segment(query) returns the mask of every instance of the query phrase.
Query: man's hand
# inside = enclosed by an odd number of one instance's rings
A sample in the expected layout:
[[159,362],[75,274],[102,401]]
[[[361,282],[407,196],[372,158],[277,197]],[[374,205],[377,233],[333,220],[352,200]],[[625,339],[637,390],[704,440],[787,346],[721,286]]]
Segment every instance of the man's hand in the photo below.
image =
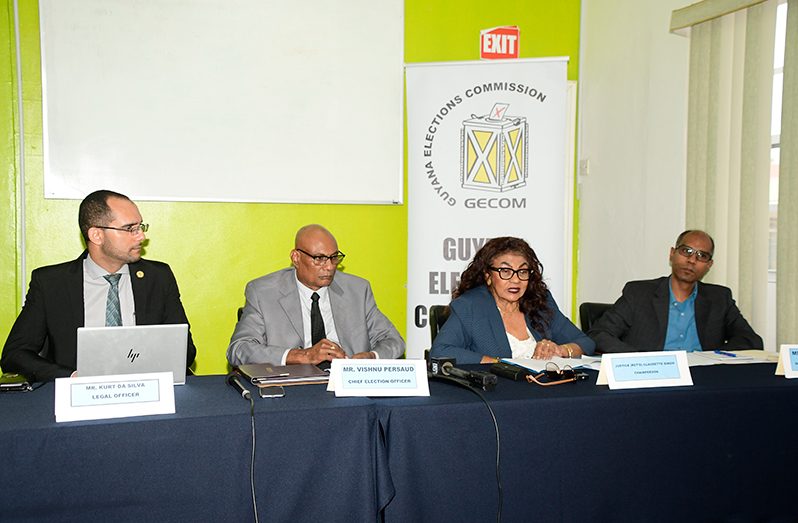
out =
[[300,363],[316,365],[324,361],[331,361],[337,358],[346,358],[346,354],[338,344],[327,339],[323,339],[308,349],[294,349],[290,350],[286,357],[286,364],[298,364]]

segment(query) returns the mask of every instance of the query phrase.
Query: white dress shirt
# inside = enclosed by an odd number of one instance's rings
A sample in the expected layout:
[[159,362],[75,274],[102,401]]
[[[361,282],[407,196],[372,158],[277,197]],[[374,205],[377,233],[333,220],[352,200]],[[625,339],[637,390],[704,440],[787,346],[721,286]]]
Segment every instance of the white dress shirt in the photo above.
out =
[[319,299],[318,303],[324,324],[325,332],[325,338],[339,345],[329,298],[329,291],[328,287],[321,287],[318,291],[313,291],[297,280],[297,286],[299,294],[302,314],[303,331],[305,344],[304,348],[312,347],[311,322],[311,311],[312,301],[311,297],[314,292],[319,295]]
[[[302,317],[304,344],[304,348],[308,348],[312,347],[311,323],[310,312],[312,304],[311,296],[315,292],[319,295],[319,299],[318,303],[324,324],[325,332],[325,338],[340,345],[336,331],[329,298],[329,291],[328,287],[323,287],[316,291],[309,288],[296,279],[297,288],[300,300],[300,308],[302,312]],[[281,361],[282,366],[286,364],[287,355],[291,348],[289,348],[283,354]]]
[[[110,274],[98,265],[87,255],[83,262],[84,327],[105,327],[107,297],[110,286],[109,282],[103,276]],[[128,264],[125,264],[116,272],[122,275],[119,280],[118,289],[122,326],[135,326],[135,308]]]

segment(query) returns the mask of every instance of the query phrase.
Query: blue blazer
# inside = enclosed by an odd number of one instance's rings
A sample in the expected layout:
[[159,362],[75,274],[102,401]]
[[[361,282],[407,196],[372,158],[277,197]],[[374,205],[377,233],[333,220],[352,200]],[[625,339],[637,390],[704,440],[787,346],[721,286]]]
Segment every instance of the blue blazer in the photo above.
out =
[[[486,285],[482,285],[466,292],[450,303],[450,316],[433,342],[430,354],[434,357],[455,357],[458,364],[479,363],[483,355],[500,358],[511,358],[512,354],[504,325],[495,301]],[[576,343],[586,355],[593,354],[596,344],[562,314],[550,293],[547,292],[547,304],[552,314],[549,322],[541,332],[533,329],[528,314],[526,320],[528,328],[536,339],[549,339],[558,344]]]

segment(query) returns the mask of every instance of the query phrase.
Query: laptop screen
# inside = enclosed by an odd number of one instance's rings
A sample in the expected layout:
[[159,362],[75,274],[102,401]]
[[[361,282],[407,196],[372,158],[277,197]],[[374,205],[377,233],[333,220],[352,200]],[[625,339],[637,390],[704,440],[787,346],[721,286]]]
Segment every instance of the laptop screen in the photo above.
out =
[[171,324],[169,325],[144,325],[124,327],[80,327],[77,332],[77,376],[92,376],[173,371],[175,384],[185,384],[188,324]]

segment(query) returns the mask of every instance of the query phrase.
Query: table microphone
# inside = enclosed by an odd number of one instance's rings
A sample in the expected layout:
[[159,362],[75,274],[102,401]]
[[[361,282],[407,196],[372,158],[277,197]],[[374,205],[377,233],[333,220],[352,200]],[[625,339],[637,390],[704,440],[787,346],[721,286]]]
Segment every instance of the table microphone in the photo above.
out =
[[452,362],[446,361],[441,366],[441,370],[443,375],[456,377],[465,380],[470,383],[477,385],[484,390],[489,391],[494,389],[497,382],[497,378],[494,374],[482,371],[463,370],[453,366]]
[[236,373],[230,373],[227,378],[227,384],[231,386],[238,391],[243,398],[247,399],[251,399],[251,393],[248,389],[244,387]]

